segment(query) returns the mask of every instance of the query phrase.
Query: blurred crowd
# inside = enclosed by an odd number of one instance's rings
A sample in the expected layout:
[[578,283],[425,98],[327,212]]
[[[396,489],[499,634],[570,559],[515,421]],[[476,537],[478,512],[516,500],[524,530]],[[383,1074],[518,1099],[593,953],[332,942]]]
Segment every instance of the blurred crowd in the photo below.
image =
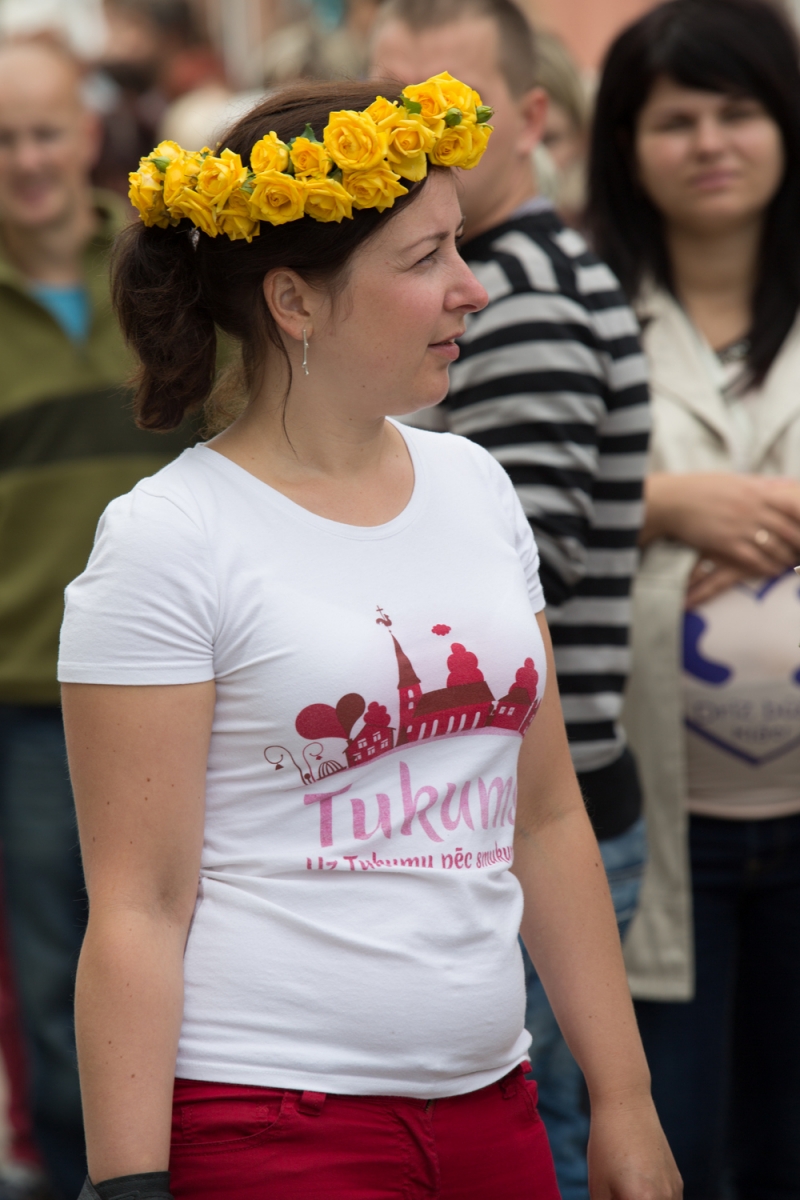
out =
[[[361,77],[367,72],[370,35],[380,0],[352,0],[339,4],[319,0],[308,4],[294,2],[271,6],[268,20],[256,21],[254,41],[232,46],[226,25],[234,18],[244,22],[243,10],[221,9],[215,22],[213,8],[188,0],[105,0],[104,4],[57,2],[31,5],[25,0],[5,0],[0,5],[0,36],[53,38],[71,50],[81,64],[85,99],[102,124],[102,143],[91,177],[95,185],[127,195],[127,174],[151,147],[167,137],[192,150],[213,144],[227,125],[270,89],[298,78],[328,79]],[[538,46],[539,81],[551,98],[546,132],[536,153],[542,191],[562,201],[566,212],[577,215],[581,206],[592,80],[577,65],[559,37],[541,30]]]
[[[606,638],[604,666],[563,669],[569,715],[600,693],[612,717],[628,685],[627,741],[578,769],[585,793],[632,790],[609,825],[595,824],[610,877],[616,868],[622,934],[640,905],[627,945],[632,986],[656,1089],[656,1102],[694,1198],[800,1197],[800,1049],[790,1010],[800,1000],[800,665],[797,587],[789,569],[800,559],[800,91],[795,44],[780,7],[759,0],[674,0],[637,20],[594,78],[554,33],[539,28],[523,126],[533,131],[524,176],[533,191],[509,219],[559,221],[524,236],[556,239],[561,259],[521,252],[519,272],[560,301],[558,340],[579,344],[580,385],[553,384],[547,422],[567,426],[596,381],[602,417],[572,433],[537,478],[534,448],[523,461],[508,451],[541,550],[550,613],[574,601],[593,615],[563,621],[558,663],[569,660],[569,630],[584,629],[588,654]],[[7,1079],[7,1161],[0,1167],[0,1200],[71,1200],[80,1185],[80,1103],[71,1055],[69,978],[84,925],[53,660],[63,585],[83,568],[97,516],[113,498],[189,443],[193,427],[157,440],[132,426],[124,404],[108,418],[108,397],[121,394],[132,367],[107,307],[107,250],[131,215],[127,175],[164,138],[191,150],[216,145],[226,127],[272,89],[296,79],[402,75],[404,6],[378,0],[300,0],[250,6],[185,0],[0,0],[0,840],[4,848],[5,920],[0,921],[0,1049]],[[586,1094],[557,1036],[545,1028],[546,996],[529,1009],[536,1069],[565,1200],[585,1200]],[[454,401],[438,427],[474,435],[492,448],[535,442],[541,421],[513,390],[514,418],[499,418],[498,434],[466,420],[467,400]],[[654,440],[631,421],[616,355],[641,326],[651,384]],[[631,674],[616,609],[639,537]],[[759,1151],[780,1165],[774,1191],[745,1188],[759,1156],[741,1150],[757,1132]],[[42,115],[30,138],[30,179],[14,182],[22,167],[21,95]],[[430,52],[423,25],[408,24],[421,62]],[[737,691],[725,712],[713,689],[736,678]],[[644,869],[640,794],[650,832],[649,874]],[[540,512],[537,490],[561,497],[557,511]],[[625,504],[636,501],[637,525],[630,547]]]

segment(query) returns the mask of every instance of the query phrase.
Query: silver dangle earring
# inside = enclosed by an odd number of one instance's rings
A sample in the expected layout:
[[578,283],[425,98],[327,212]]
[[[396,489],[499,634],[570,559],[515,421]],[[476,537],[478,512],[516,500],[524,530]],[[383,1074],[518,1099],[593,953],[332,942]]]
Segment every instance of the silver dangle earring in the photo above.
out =
[[308,359],[308,341],[306,328],[303,328],[303,353],[302,368],[306,376],[309,376]]

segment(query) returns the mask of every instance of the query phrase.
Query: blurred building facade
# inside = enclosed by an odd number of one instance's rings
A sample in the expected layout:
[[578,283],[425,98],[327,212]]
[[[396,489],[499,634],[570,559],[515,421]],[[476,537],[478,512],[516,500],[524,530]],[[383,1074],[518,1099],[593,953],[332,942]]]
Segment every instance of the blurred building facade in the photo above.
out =
[[[581,68],[591,77],[596,72],[611,41],[623,27],[657,4],[661,0],[516,0],[536,24],[556,34],[561,38]],[[795,21],[800,22],[800,0],[777,0],[788,9]]]

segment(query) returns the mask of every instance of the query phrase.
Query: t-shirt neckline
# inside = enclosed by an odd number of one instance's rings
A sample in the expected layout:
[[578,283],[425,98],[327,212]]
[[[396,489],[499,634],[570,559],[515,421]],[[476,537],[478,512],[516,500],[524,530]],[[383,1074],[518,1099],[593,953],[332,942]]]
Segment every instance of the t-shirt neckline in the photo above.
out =
[[284,514],[331,535],[361,541],[378,540],[394,536],[406,529],[414,522],[424,506],[427,493],[427,478],[424,461],[412,429],[400,425],[397,421],[387,418],[402,437],[411,459],[414,478],[412,493],[404,509],[389,522],[373,526],[356,526],[326,518],[307,509],[205,443],[200,443],[185,453],[202,455],[202,460],[248,490],[259,499],[268,503]]

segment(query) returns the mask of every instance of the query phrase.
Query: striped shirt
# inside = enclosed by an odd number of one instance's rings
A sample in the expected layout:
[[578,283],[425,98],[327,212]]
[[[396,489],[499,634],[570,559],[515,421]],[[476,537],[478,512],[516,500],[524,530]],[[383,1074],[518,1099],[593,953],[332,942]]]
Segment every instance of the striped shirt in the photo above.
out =
[[569,740],[576,770],[581,773],[604,769],[623,756],[625,740],[618,721],[630,663],[631,584],[638,562],[637,539],[643,515],[642,493],[650,424],[646,363],[639,345],[637,322],[611,271],[590,252],[580,234],[564,227],[553,210],[517,215],[468,243],[463,255],[489,294],[489,307],[468,317],[459,360],[451,369],[451,389],[445,404],[448,428],[484,445],[508,471],[532,526],[541,554],[541,571]]

